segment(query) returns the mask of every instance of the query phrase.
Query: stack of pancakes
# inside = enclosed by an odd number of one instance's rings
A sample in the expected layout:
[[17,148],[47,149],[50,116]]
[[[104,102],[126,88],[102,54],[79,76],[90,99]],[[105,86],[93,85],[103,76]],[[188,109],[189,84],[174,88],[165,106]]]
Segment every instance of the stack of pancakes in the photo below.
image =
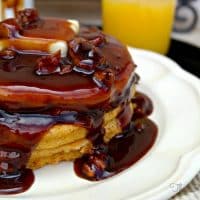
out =
[[[60,108],[65,112],[70,111],[93,113],[94,110],[99,110],[103,113],[100,125],[104,135],[103,136],[104,142],[108,142],[116,135],[122,132],[122,129],[130,122],[134,110],[134,106],[131,101],[135,94],[135,76],[134,72],[135,66],[128,52],[127,48],[118,41],[95,28],[79,28],[78,21],[49,18],[39,18],[33,9],[20,12],[16,19],[9,19],[1,22],[0,27],[1,32],[0,47],[0,101],[1,109],[10,114],[14,113],[35,114],[48,113],[50,110]],[[92,131],[85,126],[71,122],[61,122],[53,124],[42,130],[42,136],[32,148],[27,162],[26,167],[33,169],[39,168],[45,165],[57,163],[64,160],[74,160],[91,151],[93,144],[88,136]],[[3,146],[9,143],[9,133],[15,134],[16,139],[30,133],[31,128],[24,126],[22,133],[17,125],[7,125],[10,123],[1,120],[0,125],[9,127],[10,129],[4,139],[0,143]],[[124,115],[125,125],[120,120],[121,116]],[[31,134],[36,134],[32,130]],[[124,114],[127,109],[128,113]]]
[[[89,153],[92,147],[92,143],[87,138],[88,133],[87,129],[79,126],[61,124],[63,125],[56,125],[48,130],[37,146],[32,152],[27,166],[32,169],[39,168],[47,164],[52,164],[57,163],[64,160],[73,160],[80,157],[84,154]],[[108,142],[113,137],[121,132],[122,130],[120,126],[120,123],[116,117],[120,112],[121,108],[119,107],[105,114],[104,117],[104,122],[103,127],[105,130],[104,142]],[[130,104],[131,110],[134,107]]]
[[[87,138],[88,130],[85,128],[79,126],[73,125],[60,124],[54,126],[47,131],[45,133],[43,137],[33,151],[29,160],[28,165],[29,168],[34,169],[39,168],[47,164],[52,164],[57,163],[64,160],[73,160],[80,157],[85,154],[89,153],[93,146],[91,141]],[[122,132],[122,128],[118,117],[123,109],[122,105],[110,111],[105,113],[103,119],[103,124],[102,126],[105,131],[104,136],[104,141],[109,142],[113,137]],[[131,102],[129,105],[128,105],[133,113],[134,107]]]

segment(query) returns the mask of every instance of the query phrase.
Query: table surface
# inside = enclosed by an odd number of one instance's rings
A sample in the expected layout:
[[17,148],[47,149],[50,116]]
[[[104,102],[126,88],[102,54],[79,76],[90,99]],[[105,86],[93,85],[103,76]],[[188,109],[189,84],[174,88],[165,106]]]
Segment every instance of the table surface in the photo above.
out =
[[199,200],[200,198],[200,172],[192,181],[189,185],[182,190],[175,196],[171,199],[174,200]]
[[[101,26],[101,11],[100,0],[55,0],[35,0],[35,6],[43,16],[50,16],[70,18],[75,18],[81,21],[82,23],[92,25],[96,25]],[[167,56],[171,58],[177,62],[186,70],[194,74],[200,78],[200,58],[199,60],[200,53],[200,49],[175,40],[172,40],[171,46],[169,52]],[[174,200],[200,200],[200,172],[186,188],[180,188],[180,192],[171,199]]]

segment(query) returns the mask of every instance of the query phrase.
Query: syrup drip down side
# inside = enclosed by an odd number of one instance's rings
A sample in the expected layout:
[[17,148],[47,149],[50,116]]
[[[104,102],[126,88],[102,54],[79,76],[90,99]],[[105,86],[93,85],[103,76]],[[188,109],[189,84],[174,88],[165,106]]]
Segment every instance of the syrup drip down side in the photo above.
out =
[[[26,167],[32,153],[48,131],[56,125],[72,125],[84,128],[88,131],[86,138],[93,146],[88,153],[75,160],[74,167],[76,174],[80,177],[90,180],[99,180],[110,177],[129,167],[143,156],[152,146],[156,138],[157,132],[156,124],[146,118],[152,113],[153,109],[151,100],[143,94],[137,93],[132,97],[132,91],[139,79],[134,71],[136,66],[133,62],[125,46],[112,37],[106,35],[96,28],[79,27],[78,21],[52,18],[40,18],[35,9],[27,9],[17,13],[16,18],[4,20],[0,24],[0,135],[0,194],[15,194],[23,192],[30,188],[34,181],[34,175],[32,170]],[[112,111],[120,106],[121,110],[117,117],[122,131],[109,141],[104,140],[105,130],[103,126],[105,113]]]
[[74,167],[76,174],[81,177],[90,180],[100,180],[112,176],[129,167],[138,160],[151,148],[155,141],[157,134],[157,126],[150,120],[146,118],[153,110],[151,100],[143,94],[137,93],[136,97],[131,101],[138,103],[134,104],[136,109],[133,115],[127,109],[127,105],[124,109],[118,116],[120,120],[123,130],[120,134],[111,139],[108,143],[104,143],[102,132],[103,131],[102,126],[103,113],[99,110],[93,111],[93,114],[89,113],[63,112],[65,113],[56,116],[40,114],[16,114],[10,115],[1,110],[1,122],[0,128],[2,132],[0,157],[1,155],[1,161],[0,194],[13,194],[23,192],[27,190],[32,185],[34,178],[32,171],[26,168],[26,164],[29,158],[31,152],[40,139],[45,130],[57,123],[68,123],[86,127],[89,131],[88,138],[92,143],[93,147],[90,152],[82,157],[75,160]]
[[131,100],[134,102],[135,109],[134,113],[130,114],[131,112],[127,106],[124,109],[118,116],[119,119],[123,128],[121,133],[112,138],[107,144],[103,140],[102,134],[100,133],[94,138],[92,134],[93,149],[92,149],[90,154],[87,154],[80,158],[76,159],[74,163],[74,167],[76,174],[80,177],[88,180],[95,181],[101,180],[112,176],[126,169],[132,165],[136,162],[143,156],[144,156],[153,145],[157,136],[158,129],[154,122],[153,122],[147,118],[153,111],[153,106],[151,100],[145,95],[141,93],[137,93],[135,97]]

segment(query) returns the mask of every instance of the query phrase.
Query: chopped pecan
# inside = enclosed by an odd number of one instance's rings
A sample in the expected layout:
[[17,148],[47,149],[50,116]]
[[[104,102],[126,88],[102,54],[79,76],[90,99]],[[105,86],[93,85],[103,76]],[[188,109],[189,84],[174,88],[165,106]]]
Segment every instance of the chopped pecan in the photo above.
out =
[[72,65],[66,65],[62,66],[60,73],[62,75],[68,73],[69,73],[73,70]]
[[53,73],[57,73],[61,71],[60,66],[61,55],[60,51],[59,51],[52,55],[44,56],[43,56],[37,60],[36,71],[37,74],[40,75],[48,75]]
[[99,175],[104,173],[104,171],[106,168],[107,164],[105,156],[100,153],[99,154],[95,154],[89,155],[88,154],[87,161],[83,163],[82,168],[82,173],[87,177],[91,179],[91,178],[95,180],[97,180],[99,179]]
[[105,43],[106,40],[104,35],[102,34],[100,35],[99,35],[95,38],[89,41],[93,44],[93,45],[97,47],[100,46]]
[[75,70],[78,69],[77,71],[87,74],[89,74],[93,73],[95,69],[98,65],[102,65],[105,61],[105,59],[100,50],[92,44],[93,43],[83,38],[79,38],[81,37],[77,38],[76,38],[69,43],[69,56],[70,56],[75,67]]
[[106,37],[99,29],[92,27],[93,28],[85,29],[87,30],[81,32],[80,35],[82,37],[86,39],[95,46],[98,47],[106,43]]
[[101,156],[92,156],[90,159],[92,162],[96,167],[97,168],[101,170],[104,170],[106,168],[106,164],[104,160],[104,159],[101,158]]
[[95,177],[95,173],[91,167],[92,166],[86,163],[84,163],[82,167],[82,172],[85,176],[90,177],[90,178]]
[[72,59],[74,64],[76,65],[79,64],[80,60],[82,60],[88,56],[88,52],[93,48],[92,44],[91,44],[86,40],[83,38],[76,38],[72,40],[69,44],[69,55],[70,55]]
[[17,23],[22,27],[20,28],[25,28],[30,27],[31,24],[38,21],[39,20],[39,16],[38,13],[36,9],[25,9],[23,10],[22,10],[18,12],[17,13],[17,17],[16,15]]
[[65,58],[61,58],[61,69],[60,74],[62,75],[68,73],[70,73],[73,69],[72,63],[71,63],[67,57],[63,57]]
[[109,68],[106,69],[102,71],[99,70],[94,73],[93,79],[97,85],[101,88],[108,89],[110,89],[112,85],[114,82],[115,78],[113,70]]
[[69,73],[73,70],[73,67],[70,61],[65,57],[66,58],[61,58],[61,52],[59,51],[52,55],[44,56],[43,56],[37,60],[36,70],[36,74],[41,75],[47,75],[55,73],[62,75]]

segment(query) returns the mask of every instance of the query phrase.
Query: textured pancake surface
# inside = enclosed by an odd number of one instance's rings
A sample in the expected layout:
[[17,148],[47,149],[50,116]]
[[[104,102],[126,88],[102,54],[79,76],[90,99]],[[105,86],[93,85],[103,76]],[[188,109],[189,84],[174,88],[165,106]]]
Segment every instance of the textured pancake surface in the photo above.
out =
[[[36,169],[48,164],[55,164],[61,161],[73,160],[80,157],[84,154],[89,153],[92,148],[92,143],[87,139],[88,131],[87,129],[76,125],[60,124],[61,125],[56,125],[51,128],[45,132],[43,137],[38,144],[36,148],[32,151],[27,167],[32,169]],[[122,131],[118,117],[122,109],[121,105],[120,106],[104,114],[103,127],[105,131],[104,140],[105,142],[109,142],[111,139]],[[133,104],[131,103],[127,106],[130,106],[132,113],[134,109]]]

